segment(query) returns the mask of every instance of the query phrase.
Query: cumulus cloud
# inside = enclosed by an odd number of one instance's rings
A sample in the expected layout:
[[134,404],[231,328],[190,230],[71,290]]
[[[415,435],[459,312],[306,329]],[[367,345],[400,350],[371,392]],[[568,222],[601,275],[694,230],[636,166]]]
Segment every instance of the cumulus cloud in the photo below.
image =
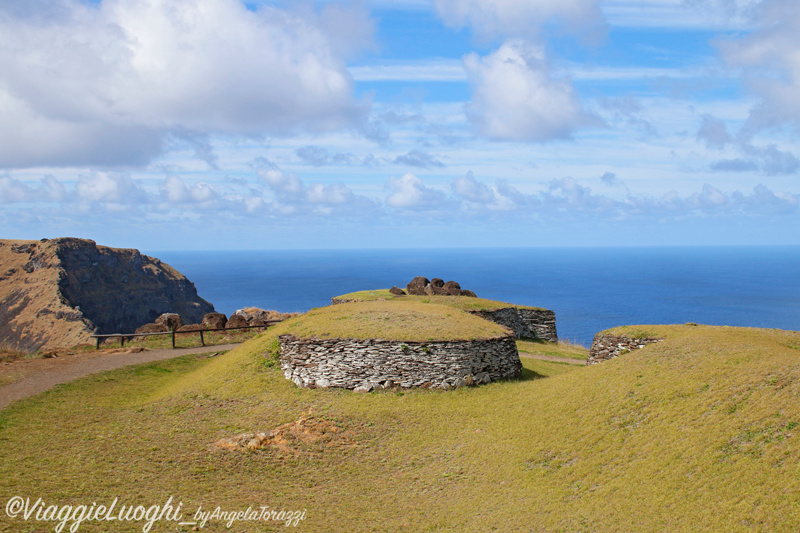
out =
[[800,32],[800,4],[795,0],[762,0],[746,10],[751,22],[757,29],[743,37],[720,38],[717,43],[725,60],[731,65],[743,68],[743,76],[747,85],[762,101],[752,109],[747,126],[747,130],[756,131],[788,124],[796,127],[800,126],[800,41],[797,37]]
[[10,204],[15,203],[56,202],[64,202],[69,198],[69,194],[65,186],[52,176],[47,175],[43,178],[38,185],[34,186],[8,176],[0,176],[0,203]]
[[542,24],[555,22],[574,31],[583,30],[605,26],[598,0],[435,0],[435,8],[447,25],[458,28],[469,26],[475,29],[478,34],[487,37],[528,37],[539,32]]
[[75,188],[79,201],[91,204],[115,204],[132,206],[148,202],[149,198],[140,181],[132,178],[128,175],[123,173],[114,173],[97,172],[80,176]]
[[630,219],[655,216],[664,217],[676,217],[747,214],[754,215],[796,214],[800,205],[800,195],[786,192],[775,192],[761,183],[748,193],[738,191],[726,192],[708,183],[704,184],[699,191],[683,196],[672,190],[660,196],[637,195],[627,191],[624,199],[618,200],[593,192],[591,188],[570,177],[550,180],[544,189],[531,193],[525,194],[501,181],[493,186],[488,185],[469,174],[452,182],[453,193],[463,209],[472,213],[491,215],[500,211],[514,211],[521,216],[557,218],[582,214],[618,219]]
[[468,117],[481,134],[492,139],[542,142],[557,139],[569,138],[575,129],[597,123],[597,118],[583,110],[571,83],[566,79],[552,77],[543,49],[520,40],[505,42],[496,52],[482,58],[473,53],[464,60],[473,88],[473,97],[467,108]]
[[498,180],[492,187],[475,178],[472,172],[468,172],[466,176],[454,180],[451,184],[452,191],[466,209],[470,211],[485,209],[492,211],[510,211],[525,206],[530,206],[539,202],[534,198],[523,194],[504,180]]
[[345,216],[368,217],[377,209],[374,201],[364,196],[356,194],[346,184],[325,184],[319,183],[307,185],[294,173],[286,172],[272,165],[258,170],[258,176],[267,186],[274,196],[274,200],[266,206],[276,213],[285,215],[298,214],[305,214],[328,215],[337,214]]
[[0,165],[7,168],[39,165],[144,164],[163,151],[166,137],[184,132],[217,132],[233,134],[284,134],[298,129],[327,130],[360,124],[367,109],[353,98],[353,83],[343,60],[371,40],[371,21],[361,6],[326,5],[321,14],[310,8],[293,10],[263,4],[253,12],[238,0],[156,0],[152,1],[106,0],[96,5],[75,0],[39,0],[22,9],[17,2],[0,2],[0,154]]
[[160,191],[164,200],[171,203],[188,204],[211,204],[218,200],[220,196],[217,190],[212,186],[203,182],[192,185],[188,184],[182,179],[176,176],[168,176],[160,186]]
[[442,209],[446,204],[446,197],[445,193],[439,190],[426,186],[421,179],[411,173],[408,173],[399,178],[391,177],[387,187],[390,191],[385,200],[386,204],[390,207],[407,210],[435,210]]

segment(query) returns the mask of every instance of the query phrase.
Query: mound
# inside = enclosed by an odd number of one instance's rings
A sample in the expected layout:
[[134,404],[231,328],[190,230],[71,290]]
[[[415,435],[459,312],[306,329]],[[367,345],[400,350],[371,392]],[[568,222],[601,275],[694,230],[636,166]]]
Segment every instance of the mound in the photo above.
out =
[[430,304],[443,305],[467,312],[502,325],[512,330],[516,338],[536,338],[550,342],[558,342],[555,312],[537,307],[520,305],[474,297],[463,297],[437,294],[431,295],[401,295],[393,293],[390,289],[372,290],[362,291],[336,296],[331,299],[332,304],[337,304],[353,302],[384,301],[398,302],[403,301],[412,301],[421,304]]
[[390,303],[377,301],[348,303],[314,310],[287,323],[286,332],[279,337],[281,352],[281,367],[286,377],[302,387],[318,388],[339,387],[365,392],[378,388],[409,387],[441,388],[446,389],[518,376],[522,368],[511,332],[504,327],[450,307],[409,301]]

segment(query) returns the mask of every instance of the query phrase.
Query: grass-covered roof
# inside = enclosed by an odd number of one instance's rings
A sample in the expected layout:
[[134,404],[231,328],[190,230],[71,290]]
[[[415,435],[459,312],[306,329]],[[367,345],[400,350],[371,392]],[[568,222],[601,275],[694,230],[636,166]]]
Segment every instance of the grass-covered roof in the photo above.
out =
[[512,308],[541,310],[543,308],[515,304],[481,298],[461,296],[429,295],[422,296],[408,295],[398,296],[390,293],[388,289],[378,289],[359,291],[334,297],[338,300],[357,301],[412,301],[427,304],[435,304],[444,305],[467,311],[494,310],[505,308]]
[[283,323],[278,326],[282,332],[300,337],[319,337],[396,340],[403,341],[425,341],[494,338],[512,333],[504,327],[449,306],[423,302],[416,299],[399,299],[392,301],[364,301],[347,303],[315,309]]

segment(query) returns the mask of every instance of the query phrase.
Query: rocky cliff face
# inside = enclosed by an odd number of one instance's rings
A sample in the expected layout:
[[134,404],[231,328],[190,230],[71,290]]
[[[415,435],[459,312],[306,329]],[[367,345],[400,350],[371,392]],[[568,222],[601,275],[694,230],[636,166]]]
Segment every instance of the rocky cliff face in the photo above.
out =
[[17,349],[34,350],[44,347],[69,346],[89,341],[91,333],[126,333],[166,312],[177,312],[186,323],[200,322],[204,314],[215,310],[211,304],[199,297],[193,283],[169,265],[131,249],[118,249],[95,245],[95,241],[73,238],[62,238],[53,240],[29,241],[0,240],[0,343]]

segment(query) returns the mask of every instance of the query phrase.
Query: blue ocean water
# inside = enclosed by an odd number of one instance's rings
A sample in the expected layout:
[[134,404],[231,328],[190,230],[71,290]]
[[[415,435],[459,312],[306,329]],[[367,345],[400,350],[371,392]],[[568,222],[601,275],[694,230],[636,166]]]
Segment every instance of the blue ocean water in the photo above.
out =
[[552,309],[556,312],[559,337],[587,346],[596,332],[615,326],[629,324],[696,323],[800,330],[800,247],[754,247],[582,248],[369,250],[146,252],[172,265],[194,282],[200,295],[225,314],[249,306],[295,313],[330,304],[330,297],[359,290],[405,286],[415,275],[458,281],[463,288],[472,290],[480,297]]

